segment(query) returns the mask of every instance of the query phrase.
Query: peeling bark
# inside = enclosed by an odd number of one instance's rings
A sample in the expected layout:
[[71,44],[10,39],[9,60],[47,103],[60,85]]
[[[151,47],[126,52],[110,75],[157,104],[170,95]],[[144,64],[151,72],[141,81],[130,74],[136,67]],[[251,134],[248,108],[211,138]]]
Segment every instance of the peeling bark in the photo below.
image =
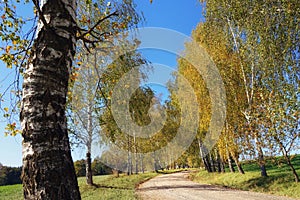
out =
[[68,135],[67,130],[67,123],[65,114],[66,96],[68,88],[68,81],[73,58],[75,53],[76,38],[75,7],[75,0],[48,0],[42,7],[42,12],[47,20],[47,24],[40,23],[39,30],[32,49],[30,59],[24,75],[23,94],[20,117],[22,127],[23,145],[23,165],[22,178],[24,195],[24,199],[45,199],[58,200],[63,199],[75,200],[80,199],[80,195],[74,167],[71,155]]

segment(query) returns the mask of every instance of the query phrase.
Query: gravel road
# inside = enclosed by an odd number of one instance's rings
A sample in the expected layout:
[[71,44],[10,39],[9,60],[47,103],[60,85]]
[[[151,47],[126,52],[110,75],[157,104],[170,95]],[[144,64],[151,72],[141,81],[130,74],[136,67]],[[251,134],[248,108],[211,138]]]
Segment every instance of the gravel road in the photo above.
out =
[[188,172],[179,172],[181,173],[167,174],[158,176],[142,184],[138,187],[137,192],[140,197],[145,200],[292,200],[292,198],[282,197],[252,192],[235,190],[217,186],[201,184],[196,183],[188,180]]

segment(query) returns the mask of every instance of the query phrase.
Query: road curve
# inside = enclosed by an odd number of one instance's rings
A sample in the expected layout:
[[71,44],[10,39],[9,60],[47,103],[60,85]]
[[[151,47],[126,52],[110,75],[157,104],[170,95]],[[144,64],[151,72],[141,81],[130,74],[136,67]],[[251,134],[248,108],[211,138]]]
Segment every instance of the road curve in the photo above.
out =
[[292,200],[292,198],[282,197],[264,194],[252,192],[229,189],[222,187],[210,185],[203,184],[199,184],[191,181],[187,179],[188,175],[188,172],[180,172],[178,173],[161,175],[154,178],[142,184],[138,187],[137,192],[138,196],[145,200]]

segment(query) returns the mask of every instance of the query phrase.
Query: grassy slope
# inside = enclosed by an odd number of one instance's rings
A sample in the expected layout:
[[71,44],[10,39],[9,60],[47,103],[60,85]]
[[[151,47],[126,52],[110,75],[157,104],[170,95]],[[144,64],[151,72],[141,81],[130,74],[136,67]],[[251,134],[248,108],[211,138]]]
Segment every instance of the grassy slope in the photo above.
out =
[[94,182],[97,186],[87,186],[85,183],[85,178],[79,178],[79,183],[81,195],[82,199],[90,200],[111,199],[118,199],[127,200],[136,199],[135,192],[135,187],[140,183],[153,177],[157,175],[156,173],[147,173],[143,174],[129,176],[121,175],[118,179],[111,176],[98,176],[94,177]]
[[20,184],[18,184],[16,185],[0,186],[0,199],[3,200],[22,200],[23,198],[22,189],[22,185]]
[[[111,175],[101,176],[94,176],[94,182],[97,186],[87,186],[85,183],[85,178],[83,177],[78,178],[79,185],[82,199],[89,200],[113,199],[124,200],[129,200],[136,199],[135,191],[135,187],[140,183],[153,177],[157,175],[156,173],[146,173],[144,174],[134,175],[130,176],[120,175],[120,177],[116,178]],[[18,184],[19,185],[0,186],[0,200],[19,200],[23,199],[22,192],[22,185]]]
[[[252,162],[242,164],[245,171],[245,176],[238,173],[225,173],[221,174],[215,173],[208,173],[205,171],[201,171],[197,173],[191,174],[191,178],[195,181],[199,182],[225,186],[244,190],[248,190],[258,192],[262,192],[284,196],[288,196],[300,199],[300,183],[294,183],[294,179],[292,174],[288,166],[284,164],[278,164],[279,159],[278,157],[276,163],[269,161],[267,165],[267,169],[269,177],[261,177],[259,168],[256,163]],[[298,156],[293,159],[294,166],[297,170],[298,175],[300,175],[300,156]]]

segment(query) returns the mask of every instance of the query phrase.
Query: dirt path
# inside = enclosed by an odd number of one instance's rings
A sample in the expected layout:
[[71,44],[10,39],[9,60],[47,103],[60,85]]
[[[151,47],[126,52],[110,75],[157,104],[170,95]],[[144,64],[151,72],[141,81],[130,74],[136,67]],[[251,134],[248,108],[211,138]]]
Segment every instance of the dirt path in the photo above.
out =
[[180,173],[161,175],[154,178],[140,185],[137,192],[140,197],[145,200],[291,200],[291,198],[275,196],[257,193],[245,191],[234,190],[216,186],[195,183],[187,179],[188,175],[188,172],[180,172]]

